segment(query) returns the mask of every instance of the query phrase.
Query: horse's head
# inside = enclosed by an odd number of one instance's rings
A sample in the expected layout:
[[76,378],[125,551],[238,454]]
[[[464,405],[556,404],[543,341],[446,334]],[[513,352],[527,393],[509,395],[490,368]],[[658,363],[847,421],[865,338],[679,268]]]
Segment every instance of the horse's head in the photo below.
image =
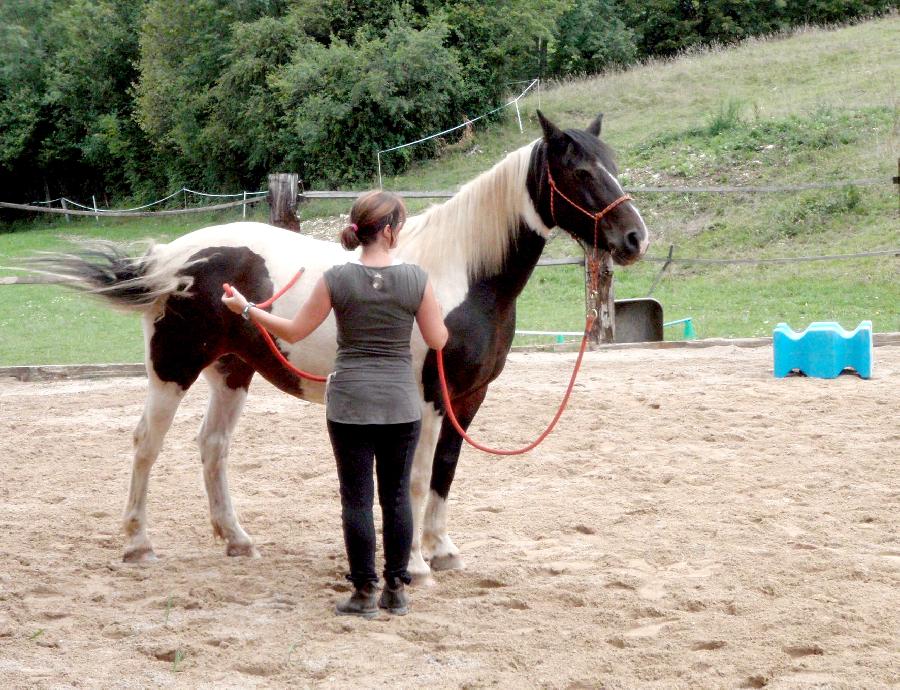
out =
[[575,238],[587,249],[597,245],[599,250],[609,251],[615,262],[626,266],[641,258],[649,245],[649,233],[634,203],[619,184],[612,150],[599,139],[602,115],[597,117],[585,130],[562,130],[537,111],[545,135],[532,161],[542,169],[534,170],[537,189],[531,191],[539,212],[547,227],[559,226]]

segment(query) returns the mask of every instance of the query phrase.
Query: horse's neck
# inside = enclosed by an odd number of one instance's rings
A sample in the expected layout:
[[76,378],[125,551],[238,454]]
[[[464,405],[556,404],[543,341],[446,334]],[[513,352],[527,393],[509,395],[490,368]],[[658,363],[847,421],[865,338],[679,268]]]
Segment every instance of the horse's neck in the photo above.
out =
[[439,292],[451,297],[451,303],[471,284],[506,276],[516,285],[524,272],[526,281],[538,258],[548,230],[535,210],[528,189],[529,171],[534,162],[534,143],[513,152],[491,169],[466,185],[450,200],[410,219],[402,235],[398,255],[405,260],[419,264],[428,272]]
[[541,255],[546,242],[542,235],[534,231],[523,221],[519,225],[515,241],[510,248],[503,265],[491,275],[484,276],[473,284],[475,290],[485,292],[484,296],[501,309],[511,307],[525,287]]

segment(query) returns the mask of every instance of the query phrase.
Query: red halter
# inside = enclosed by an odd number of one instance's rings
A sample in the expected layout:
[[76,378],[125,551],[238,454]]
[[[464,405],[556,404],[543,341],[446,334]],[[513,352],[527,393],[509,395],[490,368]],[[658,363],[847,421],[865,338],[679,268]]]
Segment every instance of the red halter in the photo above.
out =
[[558,194],[573,207],[585,215],[594,220],[594,249],[596,254],[598,247],[598,242],[599,222],[606,214],[623,203],[634,199],[630,195],[624,194],[596,213],[592,213],[572,200],[560,191],[553,178],[548,165],[547,166],[547,173],[549,184],[551,190],[550,201],[551,217],[555,225],[557,225],[555,214],[555,196]]

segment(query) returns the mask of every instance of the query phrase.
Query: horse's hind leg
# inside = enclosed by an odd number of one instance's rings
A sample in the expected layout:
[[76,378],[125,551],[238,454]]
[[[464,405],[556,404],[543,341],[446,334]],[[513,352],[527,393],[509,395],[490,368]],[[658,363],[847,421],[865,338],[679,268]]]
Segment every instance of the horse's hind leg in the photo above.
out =
[[210,506],[210,514],[214,535],[226,540],[226,552],[228,556],[250,556],[255,557],[259,555],[250,538],[239,523],[231,501],[226,471],[226,462],[233,430],[241,413],[254,370],[235,355],[226,355],[202,371],[210,386],[209,405],[198,436],[205,484]]
[[123,560],[127,562],[154,561],[156,557],[146,531],[146,497],[150,471],[160,451],[164,437],[170,426],[177,408],[185,393],[184,389],[176,383],[164,383],[150,371],[148,393],[143,414],[134,432],[134,458],[128,500],[123,521],[123,527],[127,540]]

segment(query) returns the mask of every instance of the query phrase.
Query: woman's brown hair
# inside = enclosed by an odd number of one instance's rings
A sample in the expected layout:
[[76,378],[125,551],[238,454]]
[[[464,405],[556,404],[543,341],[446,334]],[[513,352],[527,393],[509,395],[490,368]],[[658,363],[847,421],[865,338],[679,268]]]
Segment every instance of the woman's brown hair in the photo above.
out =
[[395,233],[406,220],[406,212],[405,205],[401,197],[393,193],[379,190],[375,190],[367,193],[357,199],[351,210],[350,217],[350,224],[342,232],[340,236],[341,245],[347,250],[353,250],[361,244],[368,245],[375,241],[378,234],[389,224]]

